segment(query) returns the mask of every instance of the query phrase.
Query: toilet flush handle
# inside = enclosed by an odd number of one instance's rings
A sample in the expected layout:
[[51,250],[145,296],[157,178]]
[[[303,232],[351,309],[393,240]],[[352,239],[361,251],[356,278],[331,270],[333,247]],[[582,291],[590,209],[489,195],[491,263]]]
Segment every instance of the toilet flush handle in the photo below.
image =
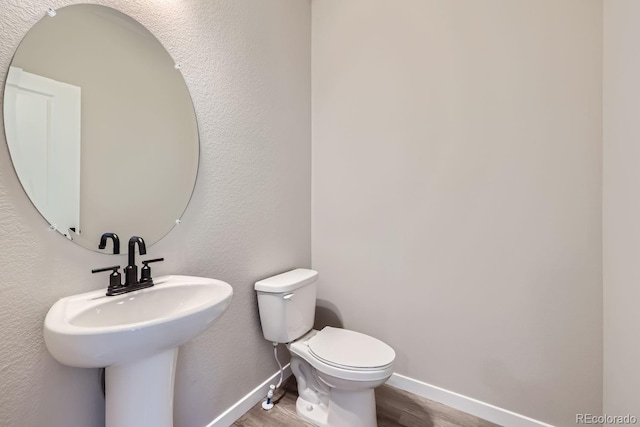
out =
[[291,300],[294,295],[294,293],[289,293],[285,295],[284,294],[283,299],[287,300]]

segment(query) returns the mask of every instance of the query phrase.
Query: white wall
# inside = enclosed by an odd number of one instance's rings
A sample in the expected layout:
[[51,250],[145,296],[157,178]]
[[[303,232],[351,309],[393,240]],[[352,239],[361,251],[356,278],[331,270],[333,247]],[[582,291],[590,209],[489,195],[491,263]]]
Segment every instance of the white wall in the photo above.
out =
[[[198,120],[201,142],[200,170],[193,197],[180,225],[149,251],[148,257],[165,256],[166,262],[154,265],[154,275],[177,273],[214,277],[227,281],[234,287],[234,299],[228,311],[207,331],[180,350],[176,382],[175,423],[182,427],[202,427],[277,370],[269,343],[262,338],[252,284],[258,279],[291,268],[310,265],[310,1],[274,0],[265,3],[248,0],[202,0],[146,1],[104,0],[97,2],[127,13],[150,29],[182,65],[182,70],[192,95]],[[52,360],[42,340],[42,322],[48,309],[59,297],[106,287],[106,277],[90,274],[90,268],[126,263],[126,258],[99,254],[82,248],[51,231],[24,194],[12,168],[3,134],[0,130],[0,328],[0,426],[102,427],[104,407],[100,390],[98,370],[67,368]],[[24,33],[43,16],[47,6],[61,7],[74,1],[53,0],[44,5],[38,0],[5,3],[0,7],[0,86],[4,81],[11,58]]]
[[601,137],[602,2],[597,0],[497,0],[405,1],[401,3],[378,0],[323,0],[312,3],[312,247],[313,267],[320,271],[319,297],[336,305],[346,327],[375,335],[397,349],[396,372],[556,425],[575,425],[576,412],[601,413],[602,400]]
[[640,387],[640,348],[637,337],[640,325],[640,198],[638,194],[640,190],[640,143],[640,59],[638,55],[637,42],[640,38],[640,3],[634,0],[604,0],[604,80],[603,103],[604,119],[603,182],[604,196],[603,225],[604,290],[604,412],[617,415],[630,414],[640,418],[640,402],[638,398]]

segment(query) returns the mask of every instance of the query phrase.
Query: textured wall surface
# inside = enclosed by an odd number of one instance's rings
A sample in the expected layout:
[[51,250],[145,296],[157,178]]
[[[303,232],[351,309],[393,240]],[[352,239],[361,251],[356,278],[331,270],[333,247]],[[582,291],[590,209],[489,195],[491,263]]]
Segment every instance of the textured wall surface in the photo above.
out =
[[319,297],[336,305],[346,326],[383,339],[397,350],[396,372],[532,417],[561,426],[575,425],[576,412],[600,413],[602,401],[601,141],[602,2],[598,0],[450,0],[446,1],[404,0],[401,7],[386,0],[323,0],[312,3],[313,266],[320,271]]
[[637,42],[640,38],[640,3],[634,0],[604,0],[604,64],[603,119],[603,189],[604,193],[603,220],[604,298],[604,412],[613,415],[630,414],[640,418],[640,364],[640,345],[637,336],[640,326],[640,263],[640,198],[637,193],[640,186],[640,170],[638,166],[640,158],[640,103],[640,58],[637,53]]
[[[213,277],[227,281],[234,287],[234,299],[227,313],[210,329],[180,349],[176,381],[175,420],[179,427],[203,427],[276,370],[270,346],[261,335],[253,286],[254,280],[295,267],[310,266],[310,1],[274,0],[265,3],[248,0],[203,0],[145,1],[106,0],[97,2],[118,9],[147,26],[180,64],[192,96],[199,124],[201,143],[200,167],[194,195],[179,227],[150,249],[148,257],[163,256],[167,259],[153,268],[156,275],[173,273]],[[0,424],[4,427],[98,427],[104,424],[104,403],[99,389],[99,370],[67,368],[50,358],[42,338],[42,323],[48,309],[59,297],[106,287],[107,277],[91,275],[90,268],[126,263],[125,257],[100,255],[77,246],[47,229],[47,224],[30,204],[14,174],[2,131],[0,152]],[[36,0],[4,0],[0,11],[0,80],[2,85],[12,56],[24,33],[45,14],[43,3]],[[74,2],[53,0],[45,6],[61,7]]]

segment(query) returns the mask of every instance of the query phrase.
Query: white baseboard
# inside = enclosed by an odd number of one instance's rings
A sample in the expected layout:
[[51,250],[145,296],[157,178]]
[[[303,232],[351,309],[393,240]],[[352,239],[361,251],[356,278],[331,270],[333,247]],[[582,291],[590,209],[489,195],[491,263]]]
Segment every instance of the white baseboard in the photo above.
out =
[[502,426],[515,427],[553,427],[553,426],[513,412],[466,396],[395,373],[394,373],[387,382],[388,385],[392,386],[453,408],[497,424]]
[[[280,372],[278,371],[267,379],[262,383],[221,414],[205,427],[228,427],[230,426],[258,403],[265,398],[271,384],[276,384],[279,379]],[[291,375],[290,364],[284,365],[284,378],[283,383]]]
[[[466,396],[399,374],[393,373],[386,384],[478,417],[502,426],[515,427],[554,427],[554,426]],[[229,427],[265,397],[270,385],[277,382],[279,375],[279,370],[212,421],[205,427]],[[291,375],[290,364],[284,366],[284,376],[285,380]]]

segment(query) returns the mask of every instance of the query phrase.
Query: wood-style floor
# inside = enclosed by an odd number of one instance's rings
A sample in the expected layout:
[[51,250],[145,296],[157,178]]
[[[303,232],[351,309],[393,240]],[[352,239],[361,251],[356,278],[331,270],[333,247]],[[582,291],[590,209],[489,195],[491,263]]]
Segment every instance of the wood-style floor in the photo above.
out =
[[[390,386],[384,385],[376,390],[376,398],[378,422],[378,427],[498,427],[497,425],[468,414]],[[264,411],[259,403],[232,425],[236,427],[266,427],[313,426],[299,418],[296,413],[295,403],[298,396],[293,375],[274,397],[276,404],[272,410]]]

